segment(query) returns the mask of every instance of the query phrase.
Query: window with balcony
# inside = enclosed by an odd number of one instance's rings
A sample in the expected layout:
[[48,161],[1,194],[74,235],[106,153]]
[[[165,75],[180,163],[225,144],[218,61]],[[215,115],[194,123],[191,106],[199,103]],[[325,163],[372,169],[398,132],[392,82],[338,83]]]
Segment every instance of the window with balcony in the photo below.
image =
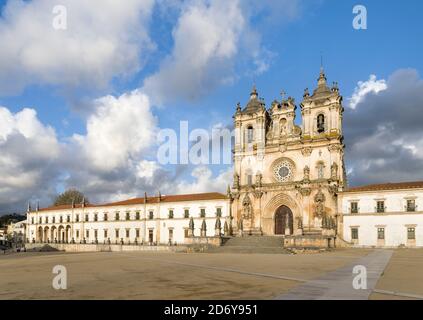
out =
[[377,213],[384,213],[385,211],[385,202],[383,201],[377,201],[377,205],[376,209]]
[[205,218],[206,216],[206,209],[205,208],[201,208],[200,211],[200,216],[201,218]]
[[407,212],[415,212],[416,210],[416,205],[415,200],[407,200],[407,206],[406,208]]
[[351,208],[350,213],[353,214],[357,214],[358,212],[358,202],[351,202]]
[[222,217],[222,208],[216,208],[216,217],[220,217],[218,218]]

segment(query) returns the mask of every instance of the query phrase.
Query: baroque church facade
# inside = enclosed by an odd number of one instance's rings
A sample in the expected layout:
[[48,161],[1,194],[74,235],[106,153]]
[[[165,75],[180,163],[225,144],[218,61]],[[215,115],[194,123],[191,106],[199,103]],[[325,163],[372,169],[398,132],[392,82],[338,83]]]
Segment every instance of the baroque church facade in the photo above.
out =
[[234,118],[235,131],[234,164],[234,176],[230,196],[236,232],[240,234],[298,236],[310,234],[335,235],[339,217],[337,201],[337,196],[346,186],[342,124],[343,112],[342,99],[336,82],[329,88],[323,68],[321,69],[316,89],[311,93],[306,88],[301,104],[302,126],[296,126],[295,121],[297,107],[293,98],[289,97],[280,101],[274,101],[268,110],[254,86],[247,104],[243,109],[239,103]]

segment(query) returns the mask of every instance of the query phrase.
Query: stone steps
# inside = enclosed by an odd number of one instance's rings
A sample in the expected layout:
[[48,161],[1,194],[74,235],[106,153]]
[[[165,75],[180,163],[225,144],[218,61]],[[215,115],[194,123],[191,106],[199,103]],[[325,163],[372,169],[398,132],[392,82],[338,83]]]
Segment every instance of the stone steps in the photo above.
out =
[[244,253],[249,254],[253,253],[272,254],[290,254],[291,252],[283,248],[283,237],[256,236],[246,236],[244,237],[240,237],[230,238],[222,247],[209,249],[207,252],[212,253]]

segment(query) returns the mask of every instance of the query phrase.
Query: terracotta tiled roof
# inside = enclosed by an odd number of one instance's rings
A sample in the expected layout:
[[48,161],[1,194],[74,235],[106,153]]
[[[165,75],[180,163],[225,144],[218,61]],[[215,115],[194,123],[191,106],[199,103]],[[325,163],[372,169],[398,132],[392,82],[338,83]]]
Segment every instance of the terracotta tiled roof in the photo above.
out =
[[[164,203],[174,202],[193,201],[216,200],[224,200],[228,197],[220,193],[202,193],[200,194],[172,195],[162,195],[160,202]],[[135,198],[132,199],[116,202],[104,204],[86,204],[85,207],[89,208],[98,207],[102,207],[119,206],[128,205],[145,204],[145,198]],[[71,209],[73,205],[63,205],[59,206],[54,206],[40,209],[39,211],[45,211],[62,210]],[[147,197],[147,203],[159,203],[159,197]],[[83,206],[80,204],[75,204],[75,208],[80,208]]]
[[374,184],[365,186],[361,186],[348,188],[345,192],[352,192],[373,191],[395,190],[404,189],[408,189],[423,188],[423,181],[417,181],[415,182],[408,182],[394,183]]
[[[39,211],[43,211],[60,210],[71,209],[72,207],[72,205],[62,205],[58,206],[53,206],[45,208],[40,208]],[[82,206],[82,204],[75,204],[74,208],[81,208]],[[85,207],[94,207],[97,205],[89,204],[85,204]],[[32,211],[34,211],[33,209]]]

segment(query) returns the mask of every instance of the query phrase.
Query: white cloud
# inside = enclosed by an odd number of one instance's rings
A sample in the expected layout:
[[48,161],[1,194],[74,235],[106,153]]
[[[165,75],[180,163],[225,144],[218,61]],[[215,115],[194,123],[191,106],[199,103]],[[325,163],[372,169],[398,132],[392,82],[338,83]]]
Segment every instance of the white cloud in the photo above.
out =
[[173,32],[174,44],[173,52],[162,62],[158,72],[145,80],[144,89],[152,97],[154,102],[160,104],[175,98],[181,98],[193,99],[203,94],[215,86],[229,80],[232,76],[231,70],[233,61],[238,52],[238,45],[241,33],[244,29],[246,24],[238,1],[216,0],[212,1],[196,1],[185,7]]
[[51,192],[54,187],[53,181],[55,178],[55,163],[60,155],[61,148],[57,140],[55,132],[51,127],[45,126],[39,121],[35,110],[31,109],[25,109],[13,115],[6,107],[0,107],[0,193],[0,208],[7,209],[20,202],[25,201],[34,195],[45,194]]
[[225,193],[227,189],[228,185],[232,184],[232,178],[233,172],[231,167],[226,170],[221,172],[215,177],[213,177],[213,173],[208,167],[204,166],[199,166],[194,169],[191,174],[194,179],[193,182],[182,181],[178,183],[174,192],[183,194],[190,193],[213,192],[220,192]]
[[[59,3],[55,0],[41,0],[33,1],[9,0],[0,19],[0,38],[3,46],[0,52],[0,93],[12,94],[20,91],[28,85],[35,84],[40,85],[45,84],[72,87],[105,87],[114,76],[126,76],[138,70],[146,52],[152,47],[148,34],[148,24],[154,5],[154,0],[127,0],[123,6],[120,1],[108,0],[63,0]],[[67,30],[55,30],[52,25],[54,17],[53,8],[59,4],[67,8]]]
[[357,85],[351,98],[348,99],[349,102],[348,105],[351,109],[355,109],[359,103],[363,101],[368,94],[376,94],[387,89],[387,82],[383,79],[379,80],[378,81],[376,75],[371,74],[368,81],[359,81]]
[[94,101],[95,109],[94,113],[90,115],[87,121],[86,136],[74,135],[73,139],[76,143],[84,152],[87,159],[89,159],[89,164],[99,170],[107,171],[130,165],[129,161],[137,161],[141,154],[146,151],[155,144],[157,131],[156,122],[157,122],[150,109],[150,103],[148,97],[137,90],[124,94],[117,98],[112,96],[106,96]]
[[262,45],[261,33],[257,25],[272,25],[273,30],[281,22],[290,21],[299,15],[302,1],[295,0],[262,1],[250,0],[196,0],[176,3],[171,0],[166,8],[176,9],[180,13],[177,23],[173,31],[174,46],[172,51],[160,65],[159,71],[144,80],[144,89],[151,98],[154,104],[162,105],[169,101],[174,101],[179,99],[192,101],[207,94],[220,85],[230,85],[241,76],[250,75],[257,75],[267,71],[274,56],[273,52]]

